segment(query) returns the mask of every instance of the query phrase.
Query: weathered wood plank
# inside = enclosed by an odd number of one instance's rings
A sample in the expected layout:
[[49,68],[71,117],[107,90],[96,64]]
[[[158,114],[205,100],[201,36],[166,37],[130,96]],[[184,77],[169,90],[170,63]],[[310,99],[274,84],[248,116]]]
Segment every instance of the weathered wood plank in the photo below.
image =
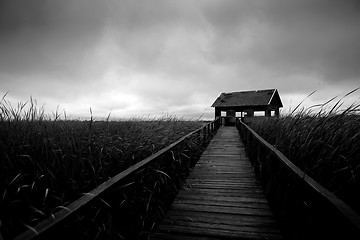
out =
[[173,203],[171,209],[180,210],[184,210],[198,212],[205,212],[220,213],[224,213],[236,215],[242,215],[261,216],[272,216],[272,212],[267,209],[259,209],[245,208],[247,207],[232,205],[234,206],[218,206],[206,205],[196,204],[180,203],[176,202],[178,203]]
[[[215,206],[224,207],[233,207],[233,206],[238,204],[238,202],[232,201],[221,201],[215,198],[216,199],[204,199],[200,200],[198,199],[184,198],[180,198],[175,200],[173,204],[178,204],[197,205]],[[270,209],[267,203],[249,203],[249,202],[241,205],[245,208],[262,209],[270,210]]]
[[[203,188],[195,186],[190,186],[186,188],[184,188],[184,194],[185,195],[207,195],[212,194],[215,196],[233,196],[258,195],[263,196],[262,193],[263,191],[260,189],[256,189],[244,187],[237,187],[229,186],[228,188],[224,189],[226,186],[223,188],[218,187],[214,186],[213,188]],[[181,196],[180,194],[183,194],[183,193],[178,194]]]
[[254,183],[249,182],[245,183],[240,183],[236,184],[232,183],[219,183],[215,185],[214,183],[207,183],[196,182],[192,183],[186,183],[186,186],[184,187],[190,188],[194,188],[213,189],[222,189],[226,188],[233,189],[240,189],[238,190],[245,188],[254,189],[258,189],[261,191],[262,191],[260,187]]
[[[216,219],[211,219],[214,221],[208,222],[196,221],[192,221],[188,219],[166,219],[163,224],[163,227],[168,226],[186,226],[202,228],[214,228],[227,230],[234,231],[252,232],[265,233],[273,233],[277,234],[281,233],[272,226],[260,225],[257,224],[253,225],[244,225],[241,223],[238,225],[236,225],[232,222],[224,223],[214,220]],[[201,219],[196,219],[199,220]]]
[[158,232],[156,233],[152,233],[152,240],[221,240],[220,238],[214,237],[197,236],[189,235],[176,235],[172,233],[171,234]]
[[[243,180],[245,182],[256,182],[254,178],[250,176],[249,177],[245,176],[244,178],[239,177],[238,175],[222,174],[217,174],[216,178],[217,177],[219,177],[215,180],[220,180],[219,176],[220,177],[223,177],[225,180],[225,178],[231,181],[241,181]],[[209,173],[207,174],[203,174],[200,176],[190,176],[189,179],[192,180],[197,180],[207,178],[215,177],[214,174]]]
[[[218,196],[213,196],[212,200],[213,199],[215,199],[219,201],[231,201],[238,204],[245,204],[247,205],[249,203],[263,203],[267,204],[267,200],[262,198],[254,197],[249,197],[227,196],[222,195]],[[209,197],[205,195],[197,195],[199,194],[188,195],[182,194],[184,195],[179,195],[178,194],[177,199],[181,200],[182,199],[192,199],[205,200],[209,199]]]
[[204,184],[218,184],[237,185],[242,184],[246,185],[251,184],[255,184],[257,187],[257,181],[253,179],[251,179],[247,181],[238,180],[220,179],[205,179],[197,178],[193,178],[191,179],[187,179],[186,182],[190,184],[197,184],[195,183]]
[[239,239],[281,239],[281,235],[280,237],[279,234],[264,233],[260,233],[255,231],[240,231],[242,230],[234,231],[225,229],[213,228],[206,227],[206,228],[197,227],[189,226],[183,226],[179,225],[177,226],[166,225],[162,226],[160,231],[167,232],[171,232],[175,234],[179,234],[186,235],[186,234],[196,236],[203,236],[210,237]]
[[237,225],[258,225],[277,226],[277,223],[272,216],[256,216],[244,215],[240,218],[236,218],[232,215],[221,213],[198,212],[195,216],[189,217],[193,213],[189,211],[184,211],[172,210],[169,219],[179,219],[177,218],[185,219],[196,222],[196,221],[203,222],[216,222],[227,223]]
[[193,191],[194,190],[190,189],[186,191],[188,196],[196,195],[205,197],[210,198],[222,196],[227,195],[225,196],[232,197],[236,197],[253,198],[263,198],[263,194],[259,193],[243,193],[235,192],[219,193],[215,191],[209,192],[201,192],[201,193]]

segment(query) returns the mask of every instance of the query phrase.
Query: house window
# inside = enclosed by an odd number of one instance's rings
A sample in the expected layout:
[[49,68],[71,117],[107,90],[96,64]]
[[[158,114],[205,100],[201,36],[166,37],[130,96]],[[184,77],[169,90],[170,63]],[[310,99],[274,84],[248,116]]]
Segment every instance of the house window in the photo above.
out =
[[265,116],[265,111],[255,111],[254,114],[254,116],[258,117],[262,116]]

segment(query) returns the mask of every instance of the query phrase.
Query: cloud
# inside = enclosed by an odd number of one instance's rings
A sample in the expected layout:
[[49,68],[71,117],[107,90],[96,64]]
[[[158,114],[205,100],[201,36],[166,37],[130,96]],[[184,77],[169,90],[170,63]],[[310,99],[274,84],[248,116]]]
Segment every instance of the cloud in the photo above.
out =
[[300,74],[320,74],[328,81],[358,81],[360,74],[358,63],[360,59],[360,20],[359,3],[355,1],[313,1],[304,0],[289,1],[277,0],[275,1],[232,1],[228,4],[217,3],[204,11],[204,15],[213,28],[215,33],[213,44],[213,59],[222,63],[235,65],[249,63],[274,72],[279,72],[284,75]]
[[102,30],[105,20],[102,18],[106,16],[104,7],[96,1],[90,1],[86,5],[84,1],[41,1],[28,1],[17,0],[13,1],[2,1],[0,11],[0,50],[2,53],[0,59],[0,71],[3,73],[21,75],[35,75],[62,76],[66,79],[82,72],[84,70],[83,61],[87,56],[88,50],[92,48],[102,34]]
[[[357,81],[360,75],[360,71],[356,64],[360,59],[360,13],[359,2],[353,1],[317,1],[314,5],[314,1],[294,1],[295,4],[291,4],[280,1],[282,4],[277,8],[269,4],[269,11],[267,15],[270,23],[270,27],[276,36],[281,36],[281,38],[270,39],[270,56],[277,56],[281,64],[289,65],[290,64],[297,70],[303,72],[307,70],[314,72],[322,73],[328,81]],[[274,34],[269,37],[274,38]]]
[[[296,0],[292,1],[278,0],[263,1],[251,0],[240,1],[234,0],[179,1],[83,0],[39,0],[35,1],[15,0],[0,0],[0,81],[2,94],[9,90],[14,98],[26,99],[31,95],[51,105],[57,103],[74,112],[87,114],[90,106],[98,112],[106,114],[111,110],[118,115],[133,112],[150,113],[171,111],[199,113],[206,109],[221,92],[274,88],[278,88],[287,103],[292,97],[305,95],[318,88],[332,94],[334,89],[354,89],[360,80],[360,18],[358,1],[348,0],[341,1],[329,0]],[[324,93],[320,98],[327,98]]]

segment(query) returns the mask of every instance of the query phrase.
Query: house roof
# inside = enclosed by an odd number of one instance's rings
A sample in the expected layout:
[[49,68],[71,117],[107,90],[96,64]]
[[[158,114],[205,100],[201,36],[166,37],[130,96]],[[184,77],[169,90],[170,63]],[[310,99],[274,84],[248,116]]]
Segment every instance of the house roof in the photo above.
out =
[[212,105],[212,107],[247,107],[275,105],[276,106],[281,107],[283,106],[279,95],[276,89],[270,89],[266,90],[246,91],[239,92],[225,93],[221,93],[219,97],[215,101]]

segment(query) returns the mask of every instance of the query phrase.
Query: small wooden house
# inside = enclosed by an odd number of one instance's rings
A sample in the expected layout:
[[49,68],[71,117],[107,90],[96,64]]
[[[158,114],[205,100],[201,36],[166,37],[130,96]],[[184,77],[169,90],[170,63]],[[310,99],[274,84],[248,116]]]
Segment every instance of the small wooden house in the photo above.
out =
[[279,94],[277,89],[270,89],[266,90],[246,91],[239,92],[223,93],[222,92],[212,105],[215,109],[215,118],[221,116],[221,112],[225,112],[228,120],[230,124],[235,121],[236,113],[240,113],[240,117],[245,118],[250,118],[256,116],[264,116],[268,117],[273,116],[279,116],[279,108],[283,107]]

